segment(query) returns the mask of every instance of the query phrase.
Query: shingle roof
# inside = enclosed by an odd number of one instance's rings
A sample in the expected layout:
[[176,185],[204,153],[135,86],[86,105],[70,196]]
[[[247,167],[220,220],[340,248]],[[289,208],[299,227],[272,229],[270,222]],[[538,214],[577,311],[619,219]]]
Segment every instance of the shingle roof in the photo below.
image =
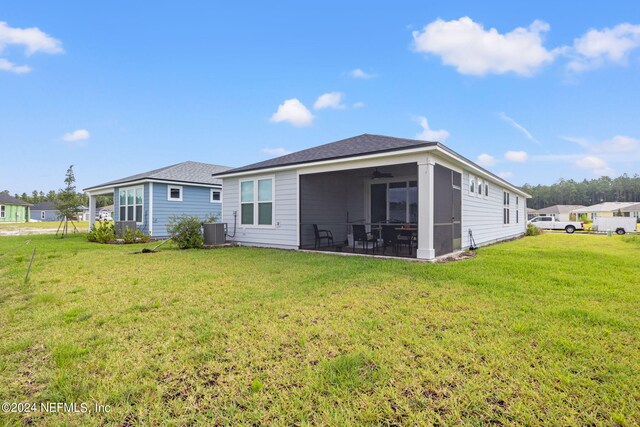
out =
[[593,213],[604,212],[613,212],[618,210],[622,210],[632,206],[638,204],[637,202],[606,202],[574,210],[574,212],[579,213],[588,213],[595,212]]
[[43,210],[56,210],[55,206],[53,202],[43,202],[35,204],[34,204],[31,209],[32,211]]
[[430,142],[419,140],[408,139],[368,134],[363,134],[358,136],[345,139],[296,152],[272,159],[225,171],[224,174],[242,172],[282,166],[308,163],[318,161],[329,160],[363,155],[402,150],[413,148],[433,146],[439,144],[436,142]]
[[173,182],[205,184],[222,184],[222,180],[212,177],[213,174],[220,173],[230,169],[229,167],[191,161],[187,161],[123,178],[83,189],[88,190],[103,187],[115,186],[120,184],[147,179],[153,179]]
[[621,209],[622,212],[629,212],[640,211],[640,203],[636,203]]
[[577,209],[584,208],[584,205],[555,205],[549,207],[543,208],[535,211],[536,214],[560,214],[569,213]]
[[5,193],[0,193],[0,204],[2,204],[9,205],[7,204],[17,205],[30,206],[30,204],[22,200],[16,198]]

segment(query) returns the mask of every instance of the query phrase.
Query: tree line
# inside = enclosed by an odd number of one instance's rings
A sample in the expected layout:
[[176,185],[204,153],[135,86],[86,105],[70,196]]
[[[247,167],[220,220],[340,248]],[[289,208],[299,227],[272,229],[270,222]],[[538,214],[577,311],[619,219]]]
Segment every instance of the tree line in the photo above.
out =
[[577,182],[573,180],[561,179],[553,185],[535,185],[525,184],[521,188],[533,197],[527,201],[528,208],[539,209],[555,205],[583,205],[588,206],[604,202],[640,202],[640,175],[636,174],[632,176],[625,174],[616,178],[605,177]]

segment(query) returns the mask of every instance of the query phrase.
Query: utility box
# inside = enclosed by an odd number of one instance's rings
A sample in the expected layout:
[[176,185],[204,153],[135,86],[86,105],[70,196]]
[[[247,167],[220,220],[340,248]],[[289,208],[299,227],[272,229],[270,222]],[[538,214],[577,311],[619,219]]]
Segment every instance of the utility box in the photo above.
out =
[[119,238],[123,238],[125,232],[126,232],[127,228],[133,231],[137,230],[136,229],[136,221],[116,221],[115,224],[115,229],[116,237]]
[[226,223],[203,223],[204,239],[204,244],[207,246],[218,245],[223,245],[226,241]]

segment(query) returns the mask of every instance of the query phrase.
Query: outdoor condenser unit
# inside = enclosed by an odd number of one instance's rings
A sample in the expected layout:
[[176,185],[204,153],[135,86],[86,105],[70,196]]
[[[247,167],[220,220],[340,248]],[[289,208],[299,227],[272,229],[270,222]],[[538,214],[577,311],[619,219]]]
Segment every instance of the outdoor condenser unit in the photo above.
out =
[[226,242],[225,223],[203,223],[204,239],[204,244],[208,246],[213,245],[221,245]]
[[116,221],[115,223],[115,227],[116,237],[118,238],[122,238],[128,227],[131,230],[135,231],[136,229],[136,221]]

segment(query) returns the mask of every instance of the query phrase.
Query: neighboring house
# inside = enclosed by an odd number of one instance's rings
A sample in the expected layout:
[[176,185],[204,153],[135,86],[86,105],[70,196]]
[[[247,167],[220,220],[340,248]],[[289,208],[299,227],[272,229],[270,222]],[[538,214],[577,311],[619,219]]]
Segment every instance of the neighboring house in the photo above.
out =
[[536,210],[531,208],[527,208],[527,220],[531,220],[533,218],[537,216],[536,211]]
[[[553,217],[558,221],[571,221],[572,219],[570,217],[572,212],[578,209],[586,207],[582,205],[555,205],[548,207],[544,208],[534,211],[534,214],[538,216],[549,216]],[[573,221],[577,220],[574,217]]]
[[[634,204],[626,207],[622,209],[621,210],[623,216],[630,216],[636,218],[640,223],[640,203],[636,203]],[[626,214],[628,213],[629,215]]]
[[28,203],[4,193],[0,193],[0,223],[5,223],[28,222],[29,218],[29,210],[31,205]]
[[573,210],[574,213],[579,217],[585,213],[590,219],[594,220],[598,217],[611,217],[620,214],[627,217],[633,216],[633,208],[639,204],[638,202],[604,202],[602,203]]
[[526,227],[526,201],[528,194],[439,143],[364,134],[214,175],[223,180],[223,222],[227,223],[229,240],[240,244],[290,249],[314,247],[313,223],[331,231],[335,242],[346,242],[352,224],[370,224],[396,222],[412,224],[417,234],[417,258],[428,259],[470,247],[470,232],[478,246],[522,236]]
[[59,221],[59,211],[57,211],[53,202],[42,202],[33,205],[30,210],[30,216],[31,220],[36,221]]
[[84,221],[82,222],[89,221],[89,219],[90,211],[88,207],[84,206],[79,206],[78,218],[78,221]]
[[188,161],[83,189],[89,194],[90,225],[94,224],[96,217],[96,195],[113,194],[114,210],[113,220],[118,221],[135,221],[138,228],[151,237],[164,237],[168,235],[166,228],[171,216],[194,215],[204,220],[208,216],[220,214],[222,199],[222,181],[211,175],[230,169],[223,166]]

